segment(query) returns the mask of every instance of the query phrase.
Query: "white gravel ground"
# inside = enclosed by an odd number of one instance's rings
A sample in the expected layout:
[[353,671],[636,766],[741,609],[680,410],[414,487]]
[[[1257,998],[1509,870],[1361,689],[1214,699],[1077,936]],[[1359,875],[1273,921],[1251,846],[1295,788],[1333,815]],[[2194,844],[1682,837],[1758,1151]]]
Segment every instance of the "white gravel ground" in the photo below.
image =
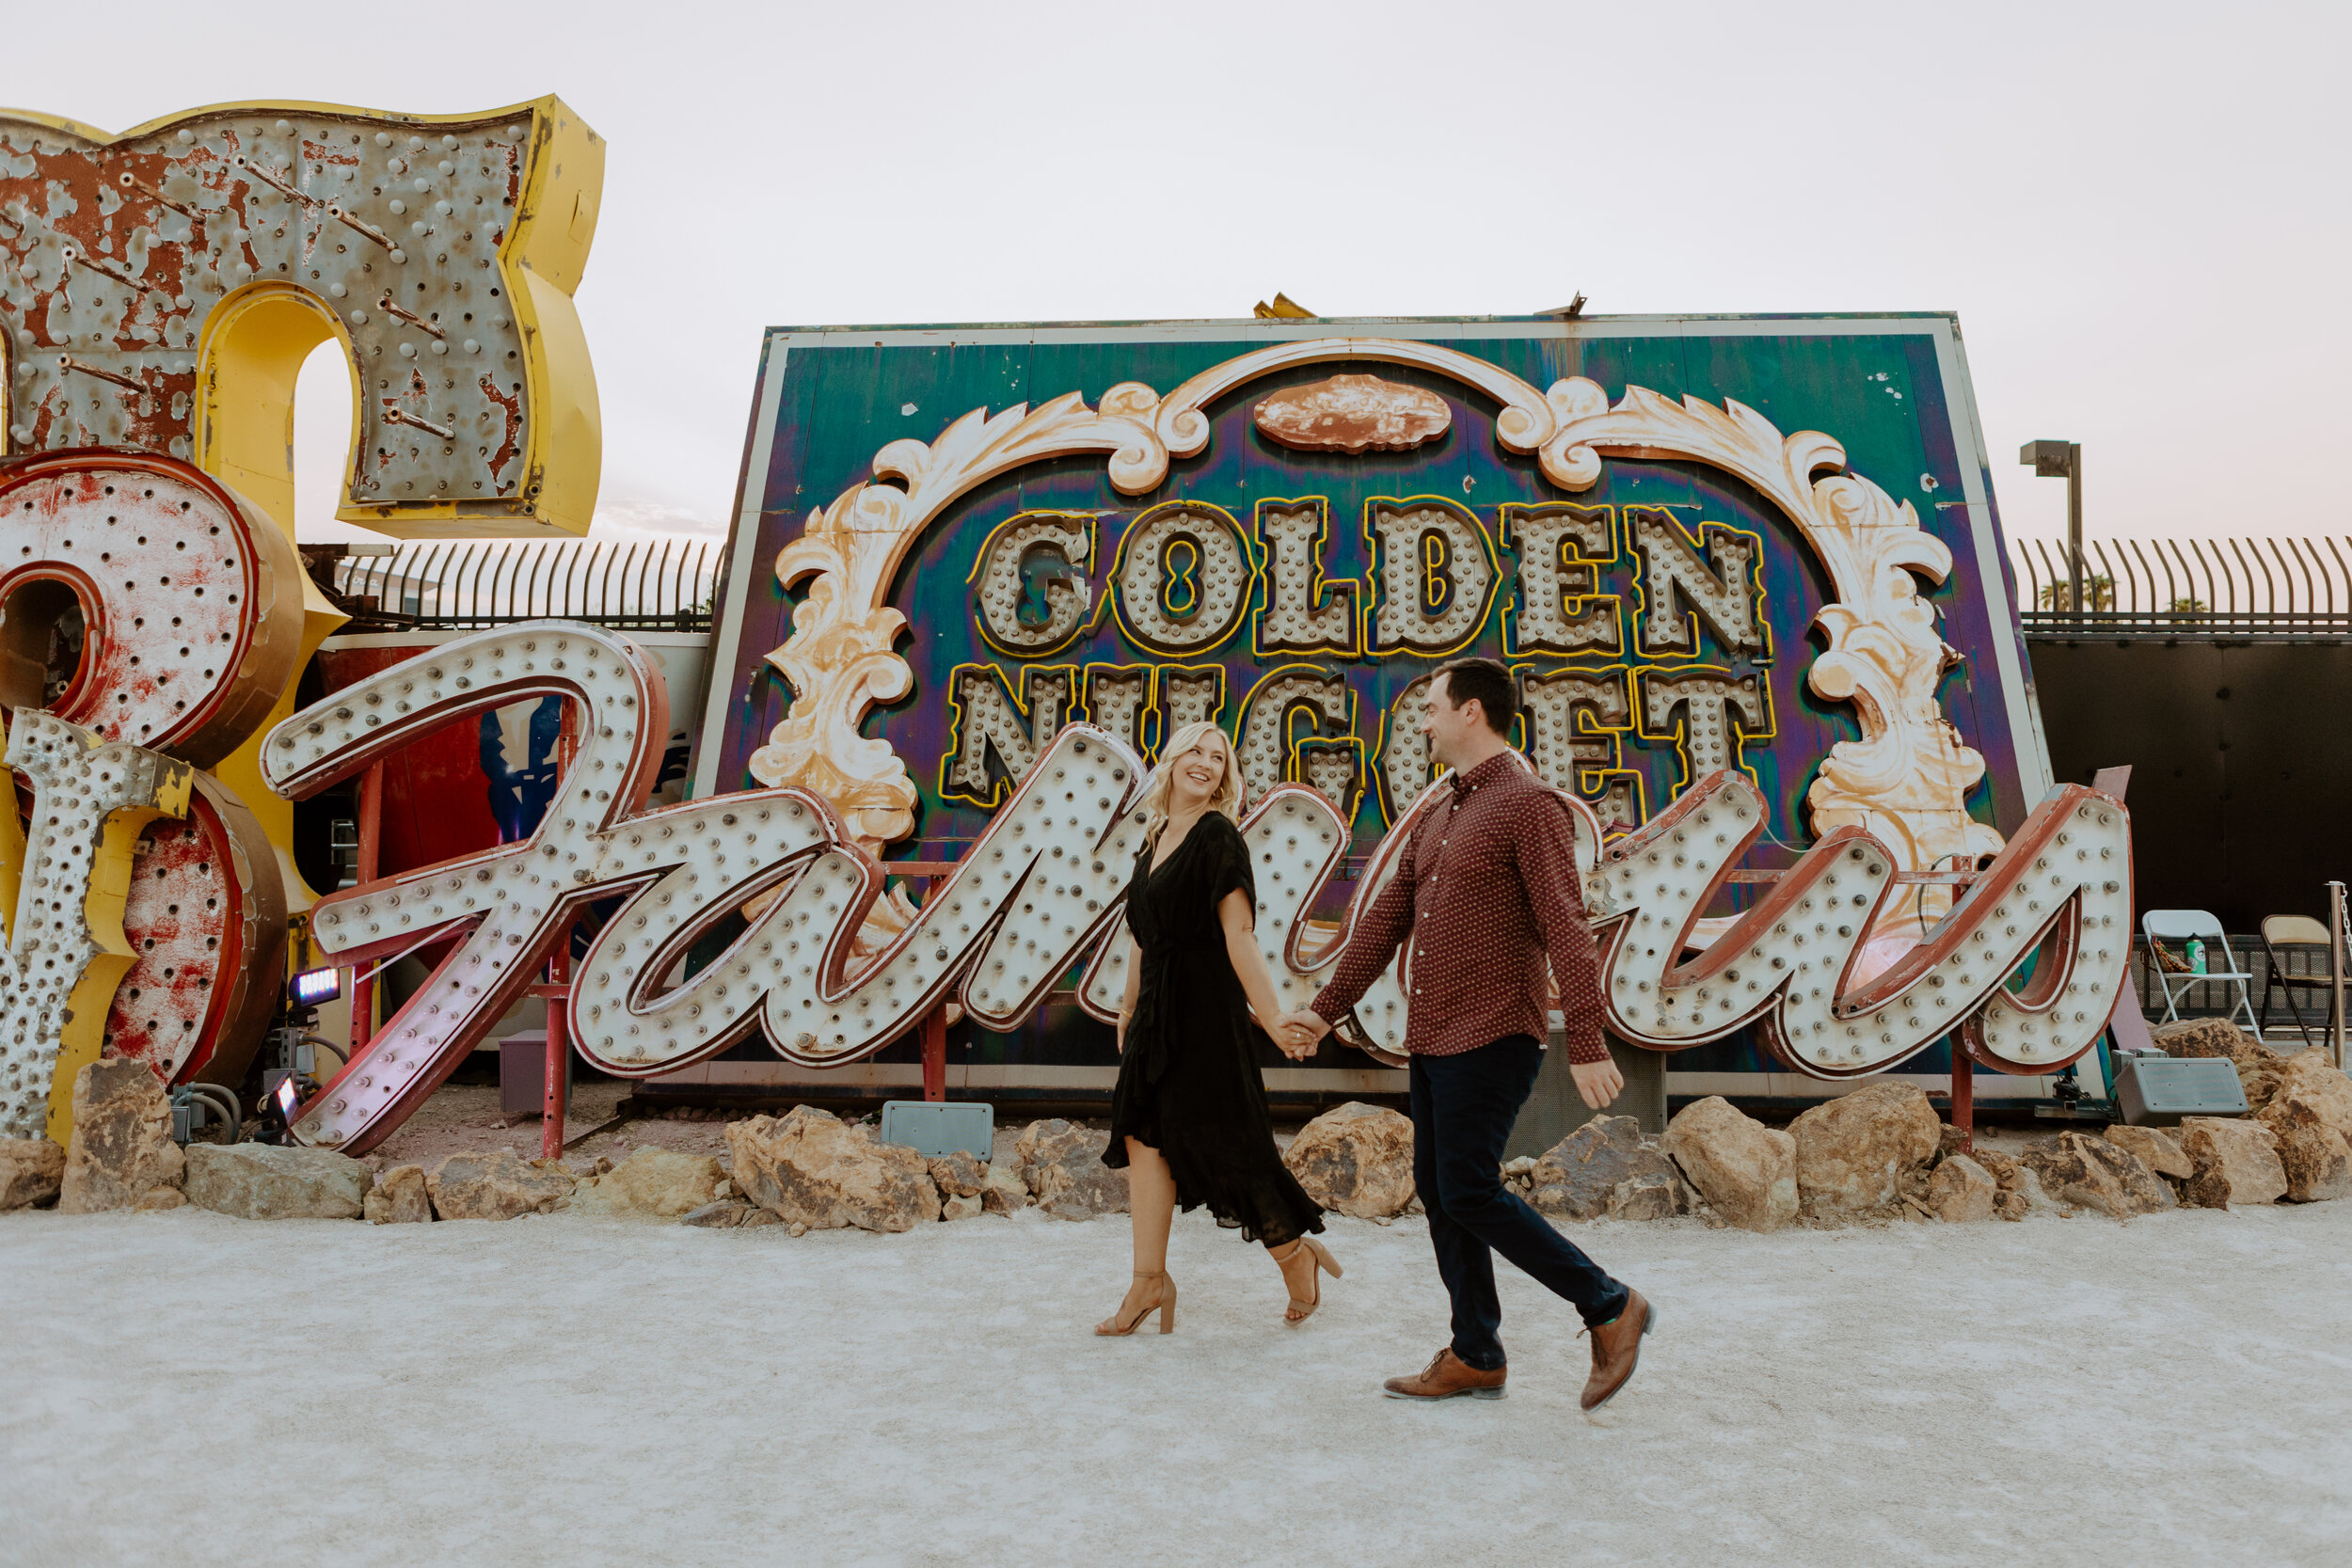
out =
[[1103,1341],[1087,1333],[1124,1286],[1125,1224],[979,1218],[901,1236],[707,1231],[560,1215],[495,1225],[248,1224],[211,1214],[0,1217],[0,1562],[329,1564],[1368,1563],[2217,1564],[2352,1562],[2352,1202],[2236,1212],[1749,1235],[1684,1223],[1581,1227],[1580,1239],[1658,1301],[1661,1322],[1637,1378],[1596,1423],[1576,1409],[1586,1356],[1568,1310],[1506,1269],[1510,1398],[1420,1406],[1377,1398],[1382,1375],[1416,1370],[1444,1338],[1444,1310],[1422,1225],[1333,1220],[1330,1241],[1348,1271],[1304,1330],[1284,1330],[1272,1266],[1197,1215],[1180,1219],[1171,1265],[1183,1290],[1177,1334]]

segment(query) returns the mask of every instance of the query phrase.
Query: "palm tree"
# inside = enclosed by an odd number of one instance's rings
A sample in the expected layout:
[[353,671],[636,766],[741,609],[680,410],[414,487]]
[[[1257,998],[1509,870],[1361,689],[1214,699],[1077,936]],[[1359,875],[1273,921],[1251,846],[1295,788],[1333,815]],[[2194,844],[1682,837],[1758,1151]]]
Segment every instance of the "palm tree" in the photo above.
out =
[[[2090,609],[2095,611],[2115,610],[2113,580],[2108,574],[2085,577],[2085,584]],[[2041,594],[2042,608],[2046,610],[2068,611],[2074,608],[2071,582],[2058,581],[2043,586]]]

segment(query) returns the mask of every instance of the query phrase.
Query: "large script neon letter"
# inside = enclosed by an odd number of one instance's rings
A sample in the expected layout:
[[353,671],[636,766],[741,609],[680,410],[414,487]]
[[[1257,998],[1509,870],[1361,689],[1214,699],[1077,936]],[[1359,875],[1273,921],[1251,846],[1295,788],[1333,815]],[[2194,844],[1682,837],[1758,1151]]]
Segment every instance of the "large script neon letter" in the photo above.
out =
[[107,1002],[133,958],[122,934],[122,911],[133,853],[142,829],[157,816],[181,816],[187,809],[193,771],[188,766],[40,713],[20,713],[4,734],[6,765],[33,783],[35,833],[21,837],[12,799],[0,805],[0,895],[10,895],[6,949],[0,949],[0,1137],[68,1139],[72,1080],[81,1066],[99,1057]]
[[[881,1050],[951,994],[978,1023],[1000,1028],[1018,1023],[1115,923],[1140,836],[1141,764],[1120,741],[1085,725],[1066,726],[1043,751],[955,873],[904,929],[852,974],[850,953],[887,874],[822,800],[799,789],[755,790],[639,814],[667,730],[659,668],[623,637],[578,624],[540,622],[462,639],[355,686],[278,727],[262,749],[272,786],[294,796],[315,792],[437,726],[531,695],[562,695],[579,704],[581,747],[539,830],[527,841],[340,893],[317,906],[316,939],[340,959],[364,961],[453,936],[462,939],[425,985],[295,1120],[307,1141],[360,1151],[374,1145],[440,1083],[527,985],[586,901],[627,894],[576,969],[573,1014],[580,1051],[605,1069],[634,1077],[672,1070],[719,1052],[758,1027],[780,1055],[811,1066],[841,1065]],[[1301,915],[1346,847],[1344,825],[1314,790],[1288,785],[1264,799],[1244,827],[1260,864],[1261,937],[1294,1002],[1310,993],[1287,962]],[[715,959],[664,990],[690,945],[760,894],[782,891]]]

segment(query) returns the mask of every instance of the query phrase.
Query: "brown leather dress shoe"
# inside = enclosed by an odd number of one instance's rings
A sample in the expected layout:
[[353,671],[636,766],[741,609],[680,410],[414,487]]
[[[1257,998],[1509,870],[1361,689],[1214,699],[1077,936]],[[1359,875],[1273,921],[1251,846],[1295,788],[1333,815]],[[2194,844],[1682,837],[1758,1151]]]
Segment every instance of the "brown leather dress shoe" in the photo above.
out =
[[1422,1374],[1387,1379],[1382,1387],[1387,1398],[1434,1400],[1466,1395],[1479,1399],[1492,1400],[1504,1398],[1507,1367],[1486,1371],[1468,1366],[1448,1348],[1441,1349]]
[[1625,1307],[1614,1321],[1589,1330],[1592,1340],[1592,1370],[1581,1401],[1582,1409],[1592,1411],[1613,1396],[1634,1373],[1643,1338],[1655,1324],[1655,1309],[1638,1291],[1629,1290]]

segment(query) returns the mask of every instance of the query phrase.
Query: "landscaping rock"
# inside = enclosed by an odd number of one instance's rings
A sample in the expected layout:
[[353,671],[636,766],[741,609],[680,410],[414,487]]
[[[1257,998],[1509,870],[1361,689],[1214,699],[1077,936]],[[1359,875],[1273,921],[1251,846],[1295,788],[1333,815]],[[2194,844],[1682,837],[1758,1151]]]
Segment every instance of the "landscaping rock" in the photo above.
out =
[[846,1123],[829,1112],[803,1104],[780,1119],[763,1115],[730,1123],[726,1129],[735,1184],[745,1196],[787,1222],[815,1228],[857,1227],[881,1232],[899,1232],[938,1220],[941,1201],[923,1157],[911,1148],[875,1142],[866,1127]]
[[1403,1212],[1414,1197],[1412,1123],[1406,1117],[1386,1108],[1350,1101],[1309,1121],[1283,1154],[1285,1164],[1310,1196],[1327,1211],[1362,1218],[1391,1218]]
[[551,1212],[575,1188],[575,1178],[558,1162],[541,1160],[525,1162],[508,1149],[492,1154],[469,1152],[451,1155],[439,1162],[426,1180],[434,1212],[439,1220],[505,1220],[528,1213]]
[[986,1183],[988,1164],[965,1150],[956,1150],[945,1156],[932,1158],[927,1163],[930,1177],[943,1196],[971,1196],[979,1195]]
[[2312,1125],[2272,1127],[2276,1148],[2287,1183],[2285,1197],[2294,1202],[2313,1202],[2352,1196],[2352,1143],[2329,1127]]
[[1677,1171],[1633,1176],[1618,1183],[1609,1194],[1605,1213],[1608,1218],[1625,1220],[1651,1220],[1671,1218],[1687,1210],[1690,1195]]
[[358,1160],[326,1149],[242,1143],[229,1146],[192,1144],[185,1150],[185,1197],[193,1205],[243,1219],[272,1220],[302,1218],[356,1219],[362,1216],[366,1196],[373,1185],[373,1173]]
[[2037,1173],[2011,1157],[1992,1149],[1979,1148],[1970,1156],[1994,1178],[1998,1188],[1995,1199],[1995,1217],[2011,1221],[2022,1221],[2029,1212],[2055,1210],[2058,1207],[2043,1191]]
[[1031,1122],[1015,1140],[1016,1165],[1040,1208],[1056,1217],[1073,1221],[1092,1218],[1097,1214],[1129,1212],[1126,1172],[1103,1165],[1101,1156],[1108,1142],[1108,1132],[1080,1128],[1059,1117]]
[[172,1140],[170,1105],[162,1085],[142,1060],[118,1057],[92,1062],[76,1073],[72,1092],[74,1126],[60,1183],[59,1210],[74,1214],[126,1209],[168,1209],[185,1202],[180,1191],[185,1177],[185,1156]]
[[2041,1187],[2058,1201],[2093,1209],[2120,1219],[2178,1207],[2172,1190],[2133,1153],[2116,1144],[2081,1132],[2068,1132],[2026,1150],[2021,1163],[2039,1179]]
[[942,1222],[978,1217],[983,1212],[983,1196],[979,1194],[974,1194],[949,1196],[943,1201],[941,1208]]
[[1806,1212],[1832,1216],[1885,1211],[1900,1198],[1902,1176],[1930,1163],[1937,1153],[1944,1125],[1917,1086],[1881,1082],[1804,1111],[1788,1128],[1795,1141],[1799,1199]]
[[2296,1126],[2323,1126],[2352,1141],[2352,1079],[2334,1067],[2327,1051],[2315,1049],[2280,1059],[2264,1075],[2262,1102],[2256,1105],[2250,1093],[2249,1103],[2260,1119],[2275,1131]]
[[606,1173],[579,1181],[571,1195],[569,1208],[616,1218],[644,1220],[675,1220],[721,1196],[723,1189],[732,1190],[716,1158],[644,1146]]
[[[1618,1189],[1641,1181],[1648,1192],[1664,1183],[1671,1216],[1674,1186],[1680,1179],[1674,1163],[1642,1136],[1638,1119],[1629,1117],[1597,1117],[1583,1124],[1529,1164],[1530,1201],[1542,1213],[1586,1221],[1613,1212]],[[1626,1199],[1643,1210],[1643,1217],[1662,1217],[1646,1213],[1655,1198]]]
[[24,1139],[0,1139],[0,1212],[53,1204],[58,1197],[67,1159],[67,1149],[47,1137]]
[[375,1182],[363,1200],[363,1216],[370,1224],[427,1223],[434,1219],[430,1194],[423,1169],[412,1164],[390,1167],[376,1174]]
[[2160,1024],[2151,1030],[2151,1041],[2172,1057],[2222,1057],[2247,1067],[2280,1060],[2280,1054],[2223,1018],[2204,1018]]
[[2270,1127],[2259,1121],[2236,1118],[2184,1117],[2180,1124],[2180,1144],[2194,1164],[2194,1172],[2185,1184],[2185,1201],[2197,1207],[2220,1208],[2274,1202],[2286,1194],[2288,1183]]
[[1031,1197],[1026,1184],[1015,1171],[1006,1167],[992,1164],[985,1167],[983,1186],[979,1195],[985,1212],[1012,1215],[1030,1205]]
[[2131,1152],[2159,1176],[2177,1180],[2185,1180],[2194,1173],[2193,1164],[2171,1132],[2163,1129],[2118,1124],[2107,1128],[2105,1135],[2108,1141]]
[[1711,1096],[1688,1105],[1673,1118],[1660,1141],[1660,1149],[1674,1160],[1691,1184],[1723,1220],[1743,1228],[1763,1232],[1793,1222],[1798,1212],[1796,1141],[1789,1133],[1766,1127],[1742,1114],[1721,1097]]
[[1976,1160],[1965,1154],[1954,1153],[1939,1164],[1930,1180],[1926,1207],[1939,1219],[1947,1223],[1965,1223],[1991,1219],[1995,1213],[1999,1189],[1995,1179]]
[[739,1227],[754,1213],[766,1214],[767,1211],[758,1209],[739,1196],[701,1205],[679,1217],[681,1224],[699,1227],[721,1228]]

